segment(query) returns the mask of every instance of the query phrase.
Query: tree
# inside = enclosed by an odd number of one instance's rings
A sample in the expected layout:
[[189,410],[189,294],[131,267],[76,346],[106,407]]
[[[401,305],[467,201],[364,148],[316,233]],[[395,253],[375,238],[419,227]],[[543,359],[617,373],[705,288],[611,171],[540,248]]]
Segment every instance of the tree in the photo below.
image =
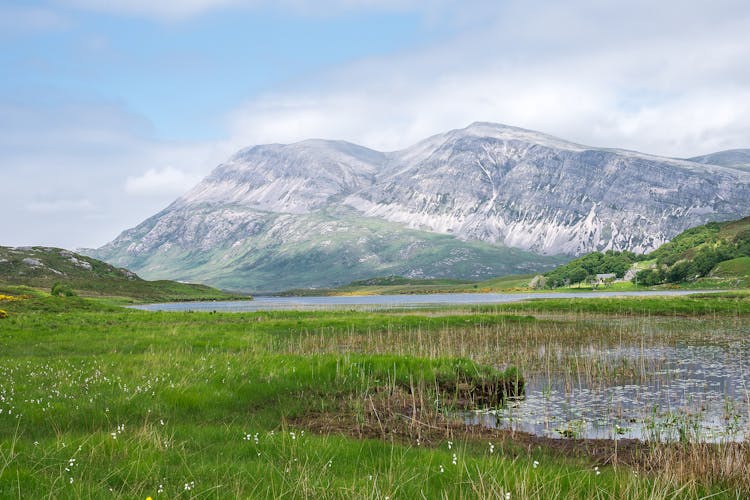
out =
[[691,262],[683,260],[676,263],[668,270],[667,275],[667,280],[671,283],[677,283],[681,282],[686,281],[695,274],[695,269]]
[[639,285],[648,286],[653,286],[662,283],[663,279],[662,273],[660,271],[652,269],[646,269],[638,272],[635,277],[633,281]]
[[578,266],[573,268],[569,272],[568,277],[571,283],[579,283],[585,280],[588,276],[588,272],[582,266]]
[[530,282],[529,284],[530,288],[535,289],[539,289],[544,288],[548,285],[547,284],[546,278],[542,275],[536,275]]

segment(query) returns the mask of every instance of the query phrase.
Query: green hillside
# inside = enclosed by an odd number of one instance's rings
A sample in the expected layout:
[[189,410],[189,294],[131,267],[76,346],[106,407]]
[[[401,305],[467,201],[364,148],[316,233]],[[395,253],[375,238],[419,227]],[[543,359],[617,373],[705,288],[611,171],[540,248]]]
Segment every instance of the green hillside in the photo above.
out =
[[40,289],[62,295],[74,295],[115,298],[125,302],[148,302],[194,300],[228,300],[240,297],[203,285],[189,284],[172,281],[145,281],[127,269],[114,267],[99,260],[62,249],[46,247],[0,247],[0,289],[22,286]]
[[595,252],[576,259],[545,274],[547,286],[553,288],[590,281],[598,274],[615,274],[616,278],[630,277],[635,284],[646,286],[669,284],[682,284],[706,287],[728,287],[747,286],[750,281],[750,216],[736,221],[713,222],[686,230],[653,252],[643,255],[637,255],[630,252]]
[[746,256],[721,262],[712,270],[711,275],[712,277],[721,278],[744,277],[750,277],[750,257]]
[[156,279],[166,278],[205,283],[225,289],[262,293],[274,293],[295,288],[333,288],[377,276],[406,276],[417,279],[456,279],[481,280],[500,275],[537,272],[553,268],[569,258],[562,256],[541,256],[523,250],[475,241],[462,241],[452,236],[405,228],[398,224],[342,211],[335,214],[321,212],[299,215],[259,214],[257,230],[240,238],[228,240],[212,248],[198,249],[171,243],[171,234],[160,249],[140,254],[126,251],[133,242],[140,241],[153,229],[150,222],[134,230],[116,245],[93,251],[92,255],[117,265],[137,270],[144,276]]
[[717,284],[727,281],[739,285],[746,282],[747,275],[742,266],[742,258],[750,256],[750,216],[740,220],[721,223],[711,223],[687,230],[648,255],[650,267],[641,271],[637,275],[638,281],[645,285],[665,283],[698,283],[706,285]]

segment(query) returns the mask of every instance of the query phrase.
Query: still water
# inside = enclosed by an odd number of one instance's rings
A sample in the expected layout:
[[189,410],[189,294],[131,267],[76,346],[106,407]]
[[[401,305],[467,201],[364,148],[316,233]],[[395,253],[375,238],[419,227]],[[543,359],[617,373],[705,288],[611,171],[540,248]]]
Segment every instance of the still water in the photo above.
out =
[[601,359],[602,355],[643,363],[646,375],[642,379],[622,383],[601,381],[590,383],[556,377],[532,376],[527,378],[525,399],[510,402],[502,409],[467,413],[463,416],[468,423],[517,430],[550,437],[613,438],[634,438],[643,440],[709,442],[742,441],[749,436],[750,330],[748,336],[732,345],[680,345],[668,347],[634,348],[620,348],[592,354]]
[[426,294],[402,295],[338,296],[308,297],[258,297],[250,301],[181,302],[140,305],[131,307],[139,309],[153,311],[196,311],[241,312],[276,310],[327,309],[358,307],[372,308],[379,307],[391,307],[414,308],[429,306],[464,305],[475,304],[495,304],[522,301],[528,299],[557,298],[596,298],[630,296],[652,296],[683,295],[695,293],[706,293],[702,291],[683,291],[602,292],[550,293],[514,293],[510,294],[494,293]]

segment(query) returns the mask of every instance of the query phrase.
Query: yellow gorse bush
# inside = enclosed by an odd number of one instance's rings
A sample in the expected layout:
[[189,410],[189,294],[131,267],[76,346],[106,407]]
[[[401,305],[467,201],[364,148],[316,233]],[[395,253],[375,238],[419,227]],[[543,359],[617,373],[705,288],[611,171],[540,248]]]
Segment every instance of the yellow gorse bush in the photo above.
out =
[[29,298],[28,296],[23,295],[19,296],[15,296],[0,294],[0,301],[18,301],[23,300]]
[[3,310],[0,310],[0,319],[4,319],[8,317],[9,316],[7,312]]

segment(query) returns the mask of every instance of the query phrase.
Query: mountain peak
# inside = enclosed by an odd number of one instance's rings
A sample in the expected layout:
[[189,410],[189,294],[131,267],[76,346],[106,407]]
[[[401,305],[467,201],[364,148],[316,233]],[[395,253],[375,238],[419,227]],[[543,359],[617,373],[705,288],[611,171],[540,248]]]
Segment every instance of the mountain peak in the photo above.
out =
[[232,156],[227,162],[216,167],[210,175],[178,201],[179,206],[190,204],[233,204],[265,211],[289,213],[305,213],[323,206],[335,198],[347,195],[372,183],[375,175],[385,160],[385,154],[368,148],[344,141],[311,139],[290,144],[276,144],[260,145],[244,149]]
[[475,121],[466,126],[463,130],[487,129],[510,130],[528,132],[533,132],[530,130],[515,126],[493,122],[481,121]]
[[313,138],[291,143],[275,143],[256,145],[241,149],[230,157],[230,161],[238,161],[260,155],[267,154],[303,154],[307,152],[324,153],[340,153],[350,155],[354,157],[381,157],[383,153],[343,140],[333,140],[316,138]]
[[503,124],[488,122],[477,121],[472,123],[463,129],[457,129],[450,132],[446,135],[454,137],[466,137],[487,138],[504,141],[514,141],[523,142],[535,145],[568,150],[580,151],[592,148],[561,139],[557,137],[537,131]]

